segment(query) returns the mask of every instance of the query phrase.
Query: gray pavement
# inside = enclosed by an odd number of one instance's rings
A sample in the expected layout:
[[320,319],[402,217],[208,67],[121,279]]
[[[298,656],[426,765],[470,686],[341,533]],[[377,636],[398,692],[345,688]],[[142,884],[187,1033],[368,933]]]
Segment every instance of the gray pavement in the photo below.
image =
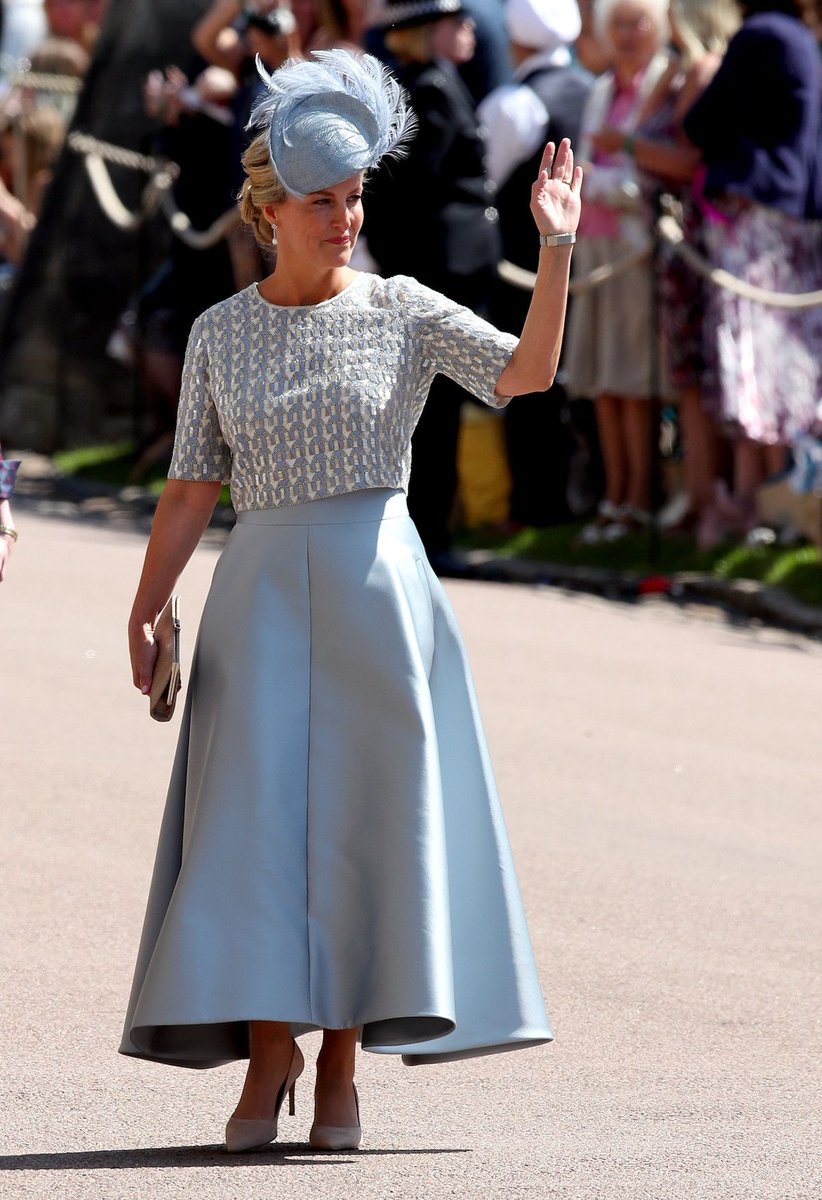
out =
[[[347,1198],[545,1197],[572,1200],[671,1198],[746,1200],[822,1197],[822,1038],[819,714],[822,707],[821,646],[783,631],[732,628],[719,613],[652,602],[629,606],[537,588],[461,582],[448,585],[470,648],[557,1042],[551,1047],[448,1066],[408,1069],[393,1061],[363,1055],[358,1074],[367,1142],[361,1155],[322,1156],[307,1150],[311,1083],[298,1086],[296,1118],[284,1118],[280,1148],[232,1159],[218,1149],[223,1125],[239,1089],[241,1066],[194,1073],[121,1059],[116,1052],[176,730],[152,723],[129,680],[123,628],[144,547],[142,535],[25,512],[8,581],[0,585],[3,815],[0,830],[4,903],[0,907],[3,983],[0,1197],[46,1197]],[[199,612],[218,550],[207,546],[196,555],[181,584],[188,631]]]

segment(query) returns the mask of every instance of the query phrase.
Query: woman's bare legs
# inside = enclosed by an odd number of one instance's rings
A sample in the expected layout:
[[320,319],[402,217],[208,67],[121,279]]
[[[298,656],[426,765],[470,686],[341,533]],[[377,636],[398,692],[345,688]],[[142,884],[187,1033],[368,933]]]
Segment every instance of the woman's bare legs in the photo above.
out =
[[622,427],[627,465],[627,502],[631,507],[644,513],[650,512],[651,503],[651,476],[652,466],[651,425],[654,413],[654,406],[650,400],[624,396],[621,400]]
[[628,468],[622,421],[622,398],[611,395],[601,395],[596,398],[595,407],[598,432],[605,476],[606,500],[615,506],[621,506],[627,499]]
[[353,1127],[359,1123],[355,1104],[353,1087],[357,1041],[359,1030],[355,1029],[324,1030],[321,1049],[318,1056],[315,1091],[315,1124],[334,1127]]
[[757,515],[758,489],[766,479],[784,469],[788,448],[783,444],[767,445],[745,438],[733,442],[733,495],[728,495],[723,481],[719,480],[715,487],[716,499],[700,532],[699,542],[704,546],[716,544],[723,537],[729,535],[744,536],[755,523]]
[[787,454],[787,447],[781,444],[767,445],[748,439],[741,439],[734,445],[734,498],[744,518],[750,521],[755,517],[756,511],[758,489],[769,476],[778,472],[784,468]]
[[250,1026],[250,1059],[243,1090],[233,1116],[245,1120],[274,1120],[278,1093],[289,1069],[293,1048],[293,1041],[288,1024],[283,1022],[251,1021]]
[[[293,1041],[288,1024],[283,1022],[251,1021],[250,1026],[250,1059],[242,1094],[233,1116],[241,1119],[262,1120],[274,1118],[278,1093],[288,1071],[292,1055]],[[324,1030],[322,1044],[317,1063],[317,1077],[315,1091],[316,1123],[331,1126],[344,1127],[357,1125],[353,1086],[358,1029]]]
[[688,511],[695,517],[700,516],[713,502],[715,481],[717,477],[719,456],[719,433],[713,420],[704,409],[700,391],[696,388],[687,388],[681,393],[680,412],[684,442],[684,464],[685,484],[688,497]]

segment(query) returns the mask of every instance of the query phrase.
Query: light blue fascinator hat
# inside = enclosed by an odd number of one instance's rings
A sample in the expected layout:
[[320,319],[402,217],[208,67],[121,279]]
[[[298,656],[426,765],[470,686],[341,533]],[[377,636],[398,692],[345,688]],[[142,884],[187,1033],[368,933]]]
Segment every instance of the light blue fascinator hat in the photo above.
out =
[[271,159],[279,180],[290,194],[299,197],[330,187],[357,173],[375,167],[384,156],[402,154],[417,125],[402,88],[383,65],[372,56],[334,49],[315,52],[311,60],[289,60],[270,76],[257,57],[257,68],[267,88],[252,110],[248,128],[267,128]]

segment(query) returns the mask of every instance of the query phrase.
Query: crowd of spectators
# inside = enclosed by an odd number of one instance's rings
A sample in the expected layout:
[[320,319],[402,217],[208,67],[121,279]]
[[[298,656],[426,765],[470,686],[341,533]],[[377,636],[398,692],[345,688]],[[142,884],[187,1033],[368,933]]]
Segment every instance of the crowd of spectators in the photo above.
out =
[[[5,0],[0,9],[0,313],[7,299],[13,277],[25,253],[70,122],[80,83],[88,68],[91,53],[105,14],[106,0]],[[17,536],[12,512],[11,501],[19,460],[6,460],[0,447],[0,579],[1,583]]]
[[5,0],[0,31],[0,287],[5,293],[24,255],[32,229],[36,223],[56,158],[63,144],[81,82],[87,70],[91,52],[105,12],[106,0],[44,0],[43,5],[24,0]]
[[[822,289],[822,57],[811,5],[803,0],[475,0],[214,0],[192,29],[190,60],[148,76],[145,103],[156,122],[160,149],[182,165],[176,201],[201,228],[230,206],[239,184],[248,119],[261,85],[254,59],[273,71],[287,58],[335,47],[376,52],[407,88],[420,125],[408,157],[367,181],[365,237],[356,264],[385,274],[408,273],[515,332],[527,303],[527,289],[496,269],[501,259],[526,273],[535,269],[537,252],[522,216],[544,140],[571,136],[585,169],[583,222],[573,264],[578,289],[571,304],[562,372],[552,394],[516,398],[505,413],[483,418],[500,423],[508,493],[502,519],[510,525],[547,524],[596,511],[579,536],[586,542],[611,541],[658,521],[708,544],[752,528],[761,483],[785,469],[792,444],[822,429],[822,306],[782,309],[709,283],[653,236],[663,195],[694,251],[740,280],[779,293]],[[160,453],[167,453],[187,331],[201,309],[272,270],[273,259],[238,230],[207,251],[174,244],[137,303],[144,387],[157,420]],[[0,248],[8,264],[19,262],[65,118],[20,99],[8,94],[0,150]],[[410,502],[430,553],[446,554],[457,483],[457,441],[469,400],[449,381],[437,380],[417,434]],[[52,55],[69,39],[81,56],[89,50],[103,0],[45,0]],[[676,416],[681,460],[679,505],[665,505],[657,459],[661,406]],[[578,486],[580,458],[591,463],[587,488]],[[81,74],[64,58],[53,71]]]

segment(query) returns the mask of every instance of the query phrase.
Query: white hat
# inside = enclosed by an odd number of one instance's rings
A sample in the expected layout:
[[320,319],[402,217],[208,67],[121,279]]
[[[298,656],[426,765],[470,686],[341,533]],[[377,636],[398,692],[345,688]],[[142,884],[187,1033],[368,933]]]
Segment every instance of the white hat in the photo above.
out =
[[505,16],[509,39],[516,44],[542,51],[550,51],[575,42],[581,32],[581,19],[577,0],[507,0]]
[[401,145],[414,131],[416,123],[402,88],[381,63],[371,56],[335,49],[316,52],[312,61],[290,60],[269,76],[257,57],[257,68],[266,85],[266,92],[252,110],[249,128],[267,126],[270,156],[279,180],[288,192],[298,197],[330,187],[374,166],[386,155],[401,152]]

